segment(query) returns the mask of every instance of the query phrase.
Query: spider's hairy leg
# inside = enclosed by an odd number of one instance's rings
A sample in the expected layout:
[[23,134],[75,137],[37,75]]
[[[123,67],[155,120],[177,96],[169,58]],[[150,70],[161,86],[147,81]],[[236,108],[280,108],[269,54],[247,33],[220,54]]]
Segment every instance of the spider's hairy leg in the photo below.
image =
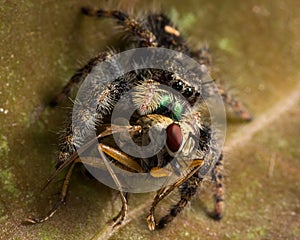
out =
[[226,91],[220,84],[217,84],[217,87],[218,93],[222,98],[225,104],[240,118],[245,121],[251,121],[252,119],[252,117],[250,113],[244,105],[233,96]]
[[[216,91],[209,88],[209,85],[205,85],[204,90],[204,94],[207,98],[208,97],[217,93],[221,96],[224,102],[237,116],[246,121],[250,121],[252,120],[252,116],[243,104],[226,91],[220,84],[216,84],[217,88]],[[212,69],[212,62],[213,58],[211,52],[209,48],[205,46],[201,48],[197,51],[192,51],[191,56],[195,58],[199,63],[205,65],[210,73]]]
[[121,11],[117,10],[109,10],[111,11],[100,9],[96,10],[92,8],[86,7],[81,8],[83,14],[90,16],[97,17],[101,18],[102,17],[114,18],[128,31],[135,36],[137,36],[142,43],[142,46],[147,47],[155,47],[158,45],[157,40],[154,34],[146,28],[141,25],[138,21],[132,18],[131,18],[125,13]]
[[223,171],[223,163],[222,154],[221,154],[213,170],[213,181],[215,185],[215,206],[213,216],[214,219],[219,220],[223,217],[222,216],[224,208],[224,196],[223,177],[222,173]]
[[188,202],[190,202],[192,197],[194,196],[196,192],[198,187],[201,185],[202,180],[203,179],[199,177],[197,173],[180,186],[180,199],[177,204],[172,207],[169,214],[166,215],[162,218],[160,220],[158,224],[158,228],[162,228],[167,224],[170,222],[184,209]]
[[[147,217],[148,228],[152,231],[155,230],[156,224],[154,214],[155,216],[155,209],[158,203],[171,193],[175,188],[180,186],[190,179],[195,173],[196,175],[203,163],[203,160],[199,159],[198,160],[194,160],[192,164],[191,165],[191,170],[184,176],[178,180],[173,184],[170,186],[161,188],[156,194],[153,201]],[[162,227],[164,226],[159,226]]]
[[251,121],[252,117],[250,113],[244,105],[233,96],[226,91],[220,84],[204,84],[203,87],[203,94],[204,98],[208,98],[215,95],[216,94],[220,95],[225,104],[229,109],[233,111],[235,115],[245,121]]
[[76,71],[76,72],[71,78],[68,82],[63,88],[61,92],[54,98],[51,101],[49,105],[53,107],[61,103],[70,93],[72,89],[75,85],[80,85],[91,71],[94,66],[98,63],[104,61],[110,57],[112,55],[108,52],[103,52],[98,55],[90,60],[86,65]]
[[191,56],[196,59],[200,64],[204,64],[208,69],[209,71],[211,70],[212,62],[212,57],[211,50],[207,47],[205,46],[196,51],[191,52]]
[[66,196],[67,196],[68,189],[70,182],[70,180],[75,164],[81,161],[80,160],[78,157],[72,164],[69,169],[65,177],[62,187],[59,199],[57,201],[53,207],[44,217],[40,218],[36,218],[30,217],[25,219],[24,222],[25,223],[33,224],[40,223],[46,221],[53,216],[61,205],[65,203]]
[[61,141],[60,150],[58,155],[58,159],[55,168],[58,169],[61,165],[63,163],[68,159],[69,159],[71,155],[75,152],[76,152],[76,149],[74,145],[73,133],[72,129],[72,125],[73,124],[69,123],[68,124],[64,130],[62,135],[61,137]]

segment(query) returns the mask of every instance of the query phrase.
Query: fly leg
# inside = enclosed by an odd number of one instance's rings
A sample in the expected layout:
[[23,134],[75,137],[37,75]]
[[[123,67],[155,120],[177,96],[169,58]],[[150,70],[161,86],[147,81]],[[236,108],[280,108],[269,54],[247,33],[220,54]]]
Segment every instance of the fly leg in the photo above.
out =
[[71,176],[74,169],[75,164],[78,162],[80,162],[80,160],[78,157],[71,165],[65,177],[62,187],[59,199],[57,201],[53,207],[45,216],[40,218],[36,218],[30,217],[24,220],[24,223],[30,223],[32,224],[41,223],[48,220],[50,218],[55,214],[59,207],[63,204],[65,204],[65,201],[67,194]]
[[154,218],[155,213],[155,209],[158,203],[171,193],[175,188],[180,186],[183,184],[190,178],[199,170],[203,163],[203,160],[194,160],[190,167],[191,170],[190,170],[188,174],[187,174],[171,185],[167,187],[162,187],[156,194],[153,201],[147,217],[147,221],[149,230],[153,231],[155,229],[156,225],[155,216]]

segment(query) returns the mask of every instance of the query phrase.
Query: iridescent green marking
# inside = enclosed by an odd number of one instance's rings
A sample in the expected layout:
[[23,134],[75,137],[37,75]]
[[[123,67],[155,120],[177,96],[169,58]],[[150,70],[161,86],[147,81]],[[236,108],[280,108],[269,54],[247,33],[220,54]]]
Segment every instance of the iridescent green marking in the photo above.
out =
[[162,95],[160,102],[159,101],[159,106],[156,111],[158,112],[156,113],[162,113],[166,111],[171,112],[172,118],[172,119],[176,121],[180,120],[183,111],[183,107],[180,103],[176,102],[174,103],[169,95],[164,95],[163,97]]
[[166,95],[162,96],[162,97],[159,103],[160,106],[158,107],[164,107],[168,106],[171,102],[171,97],[169,95]]
[[173,110],[174,117],[178,120],[180,119],[183,111],[183,107],[180,103],[176,102]]

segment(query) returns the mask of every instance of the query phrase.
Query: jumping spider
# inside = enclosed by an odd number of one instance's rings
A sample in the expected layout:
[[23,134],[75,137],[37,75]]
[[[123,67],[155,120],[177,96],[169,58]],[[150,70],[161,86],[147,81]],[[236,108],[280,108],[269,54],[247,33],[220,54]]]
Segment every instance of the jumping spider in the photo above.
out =
[[[156,69],[143,69],[126,73],[112,82],[107,84],[94,86],[87,95],[97,96],[95,128],[98,137],[93,140],[100,152],[116,166],[129,172],[140,173],[150,173],[153,178],[165,176],[168,171],[180,171],[183,166],[183,160],[192,145],[200,148],[192,158],[185,171],[177,174],[177,179],[172,185],[160,187],[155,196],[147,218],[148,226],[150,230],[163,227],[179,214],[195,194],[207,174],[215,184],[215,202],[214,215],[215,219],[221,219],[224,206],[224,198],[222,173],[223,167],[221,150],[216,144],[214,134],[209,126],[202,118],[201,108],[195,103],[200,99],[200,103],[215,94],[219,94],[227,106],[231,108],[237,116],[246,121],[251,120],[249,112],[235,98],[231,96],[218,84],[211,85],[204,82],[203,75],[186,75],[184,69],[172,67],[172,59],[162,62],[168,66],[168,70]],[[114,18],[133,39],[136,48],[165,48],[180,52],[196,60],[205,73],[211,72],[212,60],[210,50],[206,47],[194,51],[189,48],[176,26],[163,14],[150,13],[142,20],[137,20],[118,10],[106,10],[85,7],[81,9],[84,15],[99,18]],[[49,178],[48,183],[65,168],[69,167],[62,188],[59,200],[44,218],[29,218],[25,220],[30,223],[38,223],[43,222],[50,218],[65,201],[70,178],[75,164],[81,162],[78,151],[84,152],[89,146],[85,145],[78,148],[78,144],[74,139],[74,130],[81,133],[89,129],[89,122],[82,120],[82,126],[78,129],[72,129],[72,122],[67,126],[64,132],[55,173]],[[124,153],[113,141],[112,136],[113,132],[119,134],[126,130],[139,145],[145,145],[143,135],[159,123],[158,131],[165,132],[167,139],[163,148],[155,156],[144,158],[137,158]],[[89,77],[93,76],[93,71],[99,63],[108,62],[117,72],[118,66],[109,61],[116,52],[111,51],[101,53],[92,59],[83,67],[76,72],[58,95],[51,102],[51,107],[59,104],[68,96],[75,85],[80,85]],[[137,109],[131,118],[128,126],[112,126],[110,119],[116,103],[127,93],[133,89],[134,93],[131,100],[131,104],[137,104]],[[154,213],[157,204],[176,188],[179,188],[180,198],[178,203],[171,207],[170,212],[156,223]],[[127,200],[128,194],[119,189],[122,201],[122,209],[114,219],[114,226],[121,224],[127,214]],[[164,85],[177,91],[192,107],[189,111],[184,112],[181,100],[174,98],[166,91],[161,91],[160,85]],[[165,169],[175,155],[177,159],[176,163]],[[84,113],[79,112],[78,119],[84,119]],[[117,177],[111,172],[113,178],[118,182]],[[212,157],[218,160],[212,161]],[[198,139],[194,136],[198,134]]]

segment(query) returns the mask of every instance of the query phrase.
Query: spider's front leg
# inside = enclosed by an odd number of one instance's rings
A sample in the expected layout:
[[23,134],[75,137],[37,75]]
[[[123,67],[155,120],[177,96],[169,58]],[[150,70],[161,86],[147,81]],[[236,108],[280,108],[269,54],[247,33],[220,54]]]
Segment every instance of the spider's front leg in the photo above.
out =
[[142,42],[142,46],[147,47],[155,47],[158,45],[157,40],[154,34],[150,31],[144,27],[136,20],[132,18],[131,18],[125,13],[121,11],[117,10],[111,10],[111,11],[100,9],[96,10],[92,8],[86,7],[81,8],[83,14],[90,16],[102,18],[101,17],[113,18],[117,20],[120,24],[124,26],[125,29],[135,36],[139,38],[139,42],[140,40]]

